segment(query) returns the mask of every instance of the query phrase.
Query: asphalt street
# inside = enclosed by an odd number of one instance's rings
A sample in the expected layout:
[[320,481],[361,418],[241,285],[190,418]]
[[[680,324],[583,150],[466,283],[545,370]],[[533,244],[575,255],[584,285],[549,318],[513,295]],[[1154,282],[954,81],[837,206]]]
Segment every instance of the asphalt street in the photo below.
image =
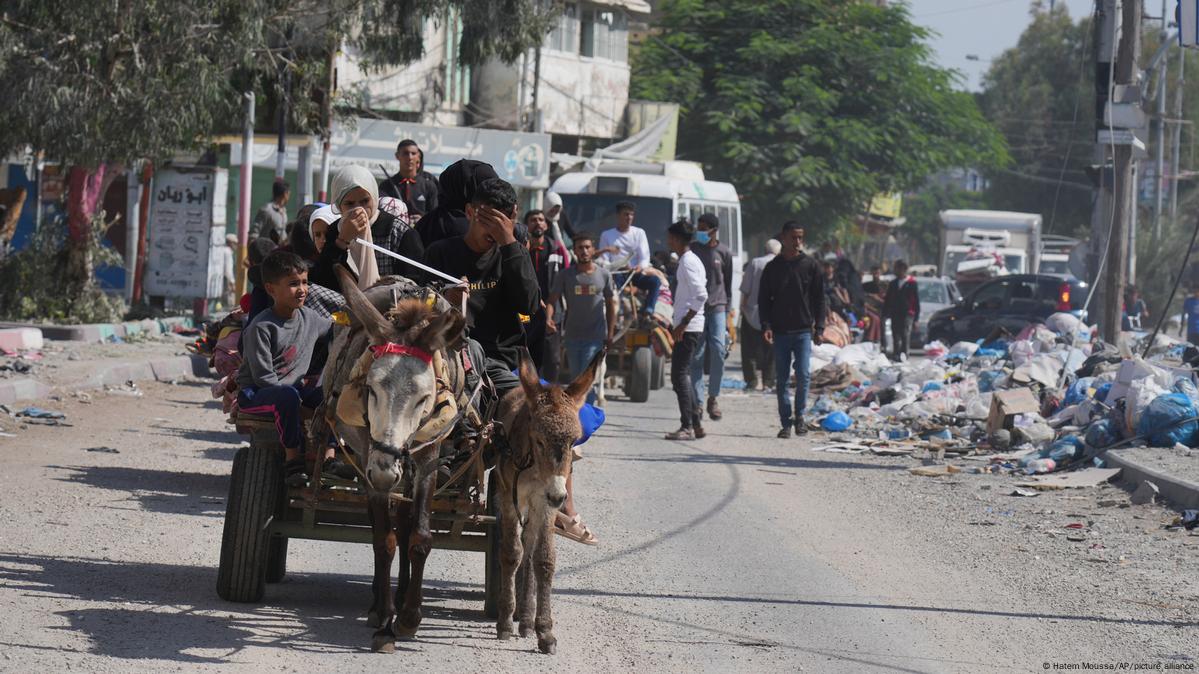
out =
[[[576,501],[602,545],[589,548],[560,539],[554,603],[558,656],[539,655],[534,638],[499,642],[482,610],[483,555],[435,550],[427,568],[426,620],[417,639],[401,642],[394,655],[372,654],[365,612],[369,602],[370,548],[361,545],[292,541],[286,581],[269,587],[262,605],[230,604],[216,597],[215,580],[229,468],[242,439],[230,430],[203,382],[148,385],[143,398],[103,394],[90,403],[62,402],[70,427],[31,426],[0,442],[5,487],[0,500],[0,668],[9,671],[242,671],[550,671],[731,671],[904,672],[1043,671],[1056,662],[1171,662],[1193,667],[1199,649],[1194,583],[1180,595],[1169,565],[1124,572],[1122,563],[1088,565],[1056,542],[1015,528],[999,537],[946,511],[962,491],[910,476],[901,461],[811,452],[815,439],[776,440],[773,397],[746,393],[724,396],[725,421],[709,423],[707,439],[674,445],[660,438],[677,425],[672,391],[656,391],[645,405],[611,400],[608,421],[576,468]],[[1169,563],[1194,579],[1194,548],[1178,544]],[[1117,573],[1122,585],[1103,586],[1098,578]],[[1133,596],[1153,599],[1161,608],[1132,603]]]

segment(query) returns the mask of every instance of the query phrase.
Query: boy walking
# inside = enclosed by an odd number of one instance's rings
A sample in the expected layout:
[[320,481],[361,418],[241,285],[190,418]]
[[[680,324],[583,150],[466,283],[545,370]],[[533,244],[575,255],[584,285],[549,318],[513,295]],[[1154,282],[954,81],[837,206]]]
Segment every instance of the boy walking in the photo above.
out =
[[[303,432],[302,407],[315,409],[323,399],[320,388],[306,378],[313,369],[313,355],[318,341],[327,338],[332,330],[332,321],[303,306],[308,294],[307,265],[299,256],[285,251],[276,251],[266,256],[261,265],[263,288],[272,301],[271,308],[260,312],[243,331],[243,361],[237,375],[239,408],[248,414],[272,414],[285,452],[284,477],[287,486],[303,486],[308,481],[303,450]],[[327,448],[324,471],[344,472],[333,458],[332,448]]]
[[[551,334],[559,330],[554,321],[556,307],[565,298],[566,315],[562,326],[570,380],[578,376],[604,344],[611,342],[615,334],[617,309],[614,283],[610,273],[595,263],[595,236],[588,232],[577,232],[572,242],[577,264],[560,272],[555,278],[546,307],[546,331]],[[596,397],[594,390],[589,394],[588,402],[594,402]]]
[[679,430],[666,434],[666,440],[686,441],[705,437],[706,433],[702,427],[702,413],[689,373],[701,354],[700,345],[704,332],[707,277],[703,264],[690,247],[695,230],[686,220],[672,224],[668,229],[667,243],[671,251],[678,255],[677,280],[673,308],[673,332],[674,344],[671,363],[671,381],[678,400],[681,422]]
[[[810,380],[810,356],[813,342],[819,344],[825,327],[826,305],[823,276],[820,263],[803,252],[804,230],[799,223],[791,221],[784,224],[781,236],[782,252],[765,266],[760,283],[759,309],[764,341],[773,346],[776,372],[776,392],[781,428],[776,437],[790,438],[793,424],[796,434],[803,435],[807,432],[803,416],[805,411]],[[788,389],[793,361],[796,380],[794,415]]]

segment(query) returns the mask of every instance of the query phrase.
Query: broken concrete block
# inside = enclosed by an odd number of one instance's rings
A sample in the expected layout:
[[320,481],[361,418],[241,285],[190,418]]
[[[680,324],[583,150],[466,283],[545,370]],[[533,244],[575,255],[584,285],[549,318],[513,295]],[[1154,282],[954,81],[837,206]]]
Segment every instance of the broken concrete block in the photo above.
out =
[[1135,505],[1151,504],[1155,503],[1160,492],[1158,486],[1150,481],[1146,480],[1141,483],[1131,496],[1131,503]]
[[0,349],[11,351],[19,351],[33,349],[40,349],[44,347],[43,335],[41,330],[34,328],[10,328],[8,329],[0,329]]

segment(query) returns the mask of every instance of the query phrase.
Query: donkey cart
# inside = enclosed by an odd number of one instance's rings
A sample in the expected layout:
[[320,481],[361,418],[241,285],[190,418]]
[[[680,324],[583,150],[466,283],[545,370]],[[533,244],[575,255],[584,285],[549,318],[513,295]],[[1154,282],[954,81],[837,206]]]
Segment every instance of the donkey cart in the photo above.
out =
[[[282,466],[283,455],[273,417],[238,414],[237,431],[250,436],[250,446],[241,448],[234,457],[222,539],[217,588],[220,598],[237,602],[261,602],[266,584],[280,582],[285,576],[289,539],[301,539],[372,544],[372,531],[367,514],[367,495],[358,483],[320,474],[320,460],[308,487],[288,488],[283,483]],[[485,614],[491,619],[497,617],[500,582],[498,515],[494,471],[484,493],[485,470],[482,453],[485,443],[480,442],[474,451],[449,463],[439,472],[437,488],[432,497],[430,523],[434,548],[484,553]],[[396,506],[410,501],[398,494],[390,495]]]

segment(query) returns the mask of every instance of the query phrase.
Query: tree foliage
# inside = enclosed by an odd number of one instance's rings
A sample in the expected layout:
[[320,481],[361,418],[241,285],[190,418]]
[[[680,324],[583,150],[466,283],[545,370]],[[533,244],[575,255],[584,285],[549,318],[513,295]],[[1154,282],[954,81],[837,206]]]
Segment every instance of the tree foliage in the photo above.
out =
[[511,60],[543,36],[550,13],[538,0],[500,0],[482,3],[463,0],[139,0],[45,2],[41,0],[5,0],[0,18],[0,85],[10,95],[0,112],[0,153],[27,146],[46,152],[47,159],[90,167],[109,162],[156,159],[203,146],[214,133],[236,127],[242,91],[251,90],[283,97],[283,72],[291,75],[292,129],[313,130],[320,121],[310,103],[327,78],[326,57],[330,45],[343,36],[364,50],[375,66],[407,64],[423,55],[422,27],[427,20],[442,20],[452,8],[464,23],[460,57],[465,63],[479,63],[493,56]]
[[1043,215],[1046,233],[1070,235],[1086,233],[1090,217],[1092,196],[1084,169],[1093,162],[1095,100],[1092,32],[1090,17],[1073,22],[1064,5],[1052,12],[1035,6],[1029,24],[1016,45],[996,58],[982,80],[983,90],[979,98],[983,113],[1004,135],[1014,162],[1009,169],[987,171],[991,187],[987,196],[995,209],[1039,213]]
[[1007,158],[1001,138],[982,117],[970,95],[956,90],[956,75],[932,64],[926,30],[914,25],[904,4],[882,7],[860,2],[813,0],[664,0],[658,30],[633,57],[633,97],[678,102],[682,109],[679,145],[682,158],[701,161],[710,176],[735,183],[743,197],[748,225],[770,231],[787,218],[798,218],[814,229],[827,231],[857,212],[876,193],[916,188],[933,172],[953,166],[1002,164]]

